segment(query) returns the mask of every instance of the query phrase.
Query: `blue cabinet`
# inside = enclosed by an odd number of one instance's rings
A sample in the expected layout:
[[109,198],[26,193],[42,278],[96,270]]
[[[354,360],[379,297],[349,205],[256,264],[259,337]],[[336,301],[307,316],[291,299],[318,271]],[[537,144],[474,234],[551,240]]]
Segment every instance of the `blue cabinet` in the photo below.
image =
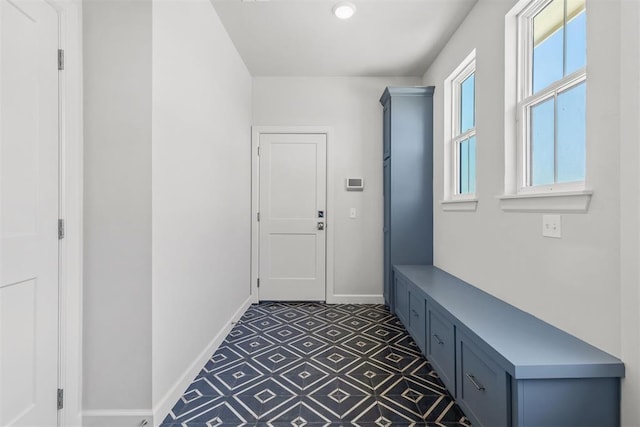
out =
[[[620,426],[620,380],[624,375],[624,365],[619,359],[508,304],[431,265],[394,266],[397,301],[396,313],[417,342],[422,333],[418,322],[423,321],[426,334],[426,355],[447,388],[475,427],[614,427]],[[420,310],[426,302],[426,317],[421,321]]]
[[390,192],[391,188],[391,175],[390,170],[391,160],[387,158],[383,164],[383,190],[384,200],[383,223],[383,242],[384,256],[383,263],[384,285],[383,292],[385,303],[393,309],[392,303],[395,299],[392,289],[392,281],[391,246],[390,230],[391,224],[391,196]]
[[394,288],[395,313],[407,330],[417,345],[423,353],[426,353],[426,311],[427,301],[424,293],[401,276],[394,276]]
[[[570,378],[528,379],[512,380],[512,392],[514,404],[512,408],[512,426],[535,427],[541,426],[560,427],[570,426],[587,427],[620,426],[620,387],[619,378],[604,378]],[[567,405],[580,410],[570,411],[570,421],[565,421],[568,417]],[[544,412],[534,408],[545,408]]]
[[424,354],[426,351],[426,308],[427,302],[424,294],[412,285],[409,289],[409,320],[408,331],[418,346]]
[[388,102],[383,105],[383,159],[388,159],[391,153],[391,104],[392,103]]
[[436,307],[433,302],[428,305],[428,319],[427,323],[428,337],[428,349],[427,358],[436,370],[447,389],[454,395],[456,390],[455,361],[455,331],[453,323],[445,313]]
[[393,272],[392,265],[403,264],[433,264],[433,192],[432,188],[433,174],[433,131],[432,116],[434,87],[387,87],[380,100],[383,107],[384,232],[384,292],[385,302],[393,311],[395,304],[395,294],[392,290],[393,280]]
[[474,426],[483,427],[508,427],[510,423],[508,408],[509,396],[507,392],[509,384],[509,375],[499,366],[462,332],[458,339],[457,361],[458,371],[458,389],[456,394],[458,403],[463,409],[469,418],[475,420]]
[[394,299],[396,302],[395,309],[395,313],[404,325],[408,328],[409,322],[409,283],[405,279],[398,277],[395,278],[394,293]]

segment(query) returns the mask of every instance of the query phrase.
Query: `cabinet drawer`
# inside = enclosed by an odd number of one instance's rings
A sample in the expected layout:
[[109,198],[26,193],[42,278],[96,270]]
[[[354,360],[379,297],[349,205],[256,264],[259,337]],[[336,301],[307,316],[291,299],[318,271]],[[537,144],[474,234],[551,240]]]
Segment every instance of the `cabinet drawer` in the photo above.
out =
[[400,319],[407,329],[409,328],[409,285],[407,281],[400,277],[394,275],[395,284],[394,288],[395,296],[395,313],[399,319]]
[[469,340],[464,334],[459,334],[458,349],[458,390],[457,399],[474,426],[495,427],[509,426],[508,399],[508,374],[502,369],[474,343]]
[[453,324],[438,308],[431,304],[428,304],[428,338],[428,358],[432,365],[436,370],[444,384],[453,396],[456,393],[455,382],[456,377],[455,372],[455,329]]
[[423,293],[409,289],[409,326],[408,330],[416,343],[424,354],[426,348],[425,343],[426,311],[426,300]]

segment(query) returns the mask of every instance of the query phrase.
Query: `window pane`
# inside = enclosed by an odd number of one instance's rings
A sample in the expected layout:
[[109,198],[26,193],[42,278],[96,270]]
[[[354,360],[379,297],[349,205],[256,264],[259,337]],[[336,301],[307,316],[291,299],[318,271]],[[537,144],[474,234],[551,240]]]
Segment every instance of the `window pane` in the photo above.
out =
[[586,94],[586,83],[582,83],[558,95],[558,182],[566,182],[583,181],[585,178],[585,139],[586,133],[585,116]]
[[563,69],[564,5],[563,0],[554,0],[533,18],[533,33],[534,37],[533,44],[534,49],[533,54],[533,68],[532,72],[533,84],[533,93],[535,93],[557,80],[563,78]]
[[459,194],[469,193],[469,139],[462,141],[459,145],[459,186]]
[[566,66],[565,75],[571,74],[586,65],[586,17],[584,0],[567,0],[567,6],[566,45]]
[[458,190],[459,194],[475,193],[476,148],[476,140],[475,136],[470,137],[470,138],[460,142],[459,145],[459,186]]
[[460,88],[460,133],[463,133],[475,126],[475,73],[469,76],[461,83]]
[[530,111],[531,119],[531,183],[532,186],[554,183],[554,173],[555,167],[554,160],[555,154],[554,139],[554,97],[532,107]]

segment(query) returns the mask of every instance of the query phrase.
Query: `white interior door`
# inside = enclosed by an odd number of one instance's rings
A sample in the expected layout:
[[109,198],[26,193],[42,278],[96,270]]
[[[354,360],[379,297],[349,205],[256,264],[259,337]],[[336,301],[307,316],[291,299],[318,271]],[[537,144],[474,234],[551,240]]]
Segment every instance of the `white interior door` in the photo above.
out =
[[259,277],[260,281],[259,300],[283,300],[296,301],[325,300],[326,291],[325,278],[326,250],[325,228],[326,220],[326,134],[261,134],[259,144],[260,149],[259,166],[260,209],[259,236]]
[[58,237],[57,233],[58,201],[58,69],[57,61],[58,39],[58,13],[44,0],[0,0],[0,426],[57,426],[58,342]]

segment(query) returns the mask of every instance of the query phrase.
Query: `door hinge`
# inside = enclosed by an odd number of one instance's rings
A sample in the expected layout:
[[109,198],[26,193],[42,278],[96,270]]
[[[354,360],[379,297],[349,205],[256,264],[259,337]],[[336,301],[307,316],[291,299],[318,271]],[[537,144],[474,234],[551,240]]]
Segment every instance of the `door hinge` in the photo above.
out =
[[258,146],[257,149],[257,155],[260,156],[260,146]]
[[63,389],[57,389],[57,409],[59,410],[63,409],[64,405],[64,393]]
[[260,212],[257,212],[257,221],[260,222]]
[[261,279],[257,278],[257,286],[259,289],[260,285],[260,280]]
[[64,238],[65,236],[64,220],[62,219],[58,219],[58,239],[60,240]]
[[58,49],[58,70],[64,70],[64,50],[62,49]]

